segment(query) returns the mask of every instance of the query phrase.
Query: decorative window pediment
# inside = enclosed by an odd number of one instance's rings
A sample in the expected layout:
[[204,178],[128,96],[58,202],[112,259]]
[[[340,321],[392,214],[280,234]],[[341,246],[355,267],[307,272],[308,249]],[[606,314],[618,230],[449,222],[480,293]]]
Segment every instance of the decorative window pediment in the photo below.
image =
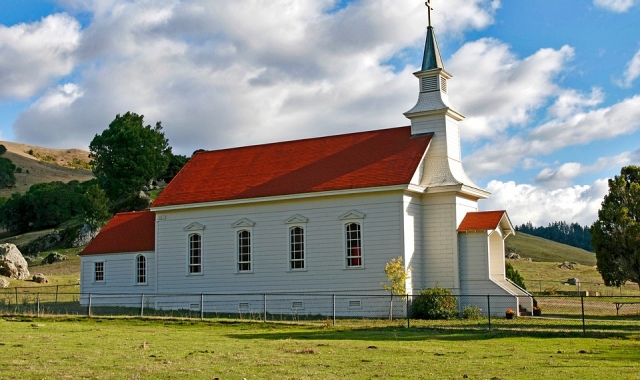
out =
[[199,223],[195,222],[194,222],[183,228],[183,230],[187,232],[192,231],[201,231],[205,229],[205,226]]
[[340,216],[341,221],[342,220],[355,219],[364,219],[366,215],[366,214],[363,213],[356,210],[352,210]]
[[253,227],[255,224],[256,223],[246,218],[243,218],[237,221],[232,224],[232,227],[236,228],[245,227]]
[[285,220],[285,224],[300,224],[307,223],[309,219],[299,214],[296,214]]

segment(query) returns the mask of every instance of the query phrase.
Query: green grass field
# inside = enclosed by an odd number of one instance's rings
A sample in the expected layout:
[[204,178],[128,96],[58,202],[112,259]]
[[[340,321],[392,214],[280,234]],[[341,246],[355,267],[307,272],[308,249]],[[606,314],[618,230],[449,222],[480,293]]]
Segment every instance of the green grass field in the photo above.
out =
[[280,324],[203,322],[175,320],[103,319],[39,319],[6,317],[0,320],[0,374],[6,379],[244,379],[376,379],[562,379],[566,378],[589,379],[640,379],[640,336],[631,334],[605,336],[594,334],[585,336],[569,333],[529,333],[441,330],[424,327],[407,329],[398,325],[363,328],[308,326]]

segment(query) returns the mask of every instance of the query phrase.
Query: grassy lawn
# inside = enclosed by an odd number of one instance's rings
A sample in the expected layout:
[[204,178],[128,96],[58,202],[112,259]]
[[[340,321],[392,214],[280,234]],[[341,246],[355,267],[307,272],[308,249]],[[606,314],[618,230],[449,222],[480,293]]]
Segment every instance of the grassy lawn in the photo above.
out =
[[37,379],[154,379],[332,379],[337,378],[360,379],[385,378],[410,379],[515,379],[547,379],[564,378],[597,379],[607,378],[640,379],[640,337],[637,333],[612,335],[560,333],[540,333],[436,330],[426,326],[408,329],[395,324],[364,328],[228,322],[204,322],[176,320],[102,319],[72,318],[62,319],[8,318],[0,319],[0,372],[4,378]]

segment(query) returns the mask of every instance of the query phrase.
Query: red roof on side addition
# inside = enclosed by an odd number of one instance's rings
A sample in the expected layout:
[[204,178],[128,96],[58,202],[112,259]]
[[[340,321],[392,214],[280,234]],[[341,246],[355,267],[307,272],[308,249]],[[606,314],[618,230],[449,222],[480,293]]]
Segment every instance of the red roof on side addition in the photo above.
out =
[[101,230],[98,235],[94,238],[79,255],[87,255],[113,253],[155,251],[155,213],[148,211],[130,212],[116,214]]
[[300,140],[212,151],[200,152],[193,156],[186,165],[154,201],[151,207],[158,207],[220,201],[372,187],[409,184],[433,135],[412,136],[410,127],[396,128]]
[[477,231],[494,230],[499,226],[503,218],[506,216],[509,226],[512,226],[504,209],[499,211],[470,212],[468,212],[458,228],[458,231]]

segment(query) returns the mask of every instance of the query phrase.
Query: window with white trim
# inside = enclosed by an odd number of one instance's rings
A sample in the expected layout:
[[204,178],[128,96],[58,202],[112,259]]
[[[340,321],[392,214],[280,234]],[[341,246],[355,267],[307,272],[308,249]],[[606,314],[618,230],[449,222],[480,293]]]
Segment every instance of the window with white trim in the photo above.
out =
[[362,247],[361,224],[356,222],[352,222],[345,225],[346,251],[346,267],[349,268],[362,267],[363,262],[362,251]]
[[305,269],[305,243],[304,228],[297,226],[289,228],[289,269],[294,270]]
[[147,272],[146,257],[143,255],[138,255],[136,258],[136,284],[146,284],[147,282]]
[[251,232],[247,230],[241,230],[237,232],[237,272],[250,272],[252,269],[252,261]]
[[188,250],[189,254],[188,263],[188,274],[198,274],[202,273],[202,238],[200,234],[195,233],[188,236]]
[[94,281],[97,282],[104,282],[105,278],[104,273],[105,265],[104,267],[104,262],[94,262]]

